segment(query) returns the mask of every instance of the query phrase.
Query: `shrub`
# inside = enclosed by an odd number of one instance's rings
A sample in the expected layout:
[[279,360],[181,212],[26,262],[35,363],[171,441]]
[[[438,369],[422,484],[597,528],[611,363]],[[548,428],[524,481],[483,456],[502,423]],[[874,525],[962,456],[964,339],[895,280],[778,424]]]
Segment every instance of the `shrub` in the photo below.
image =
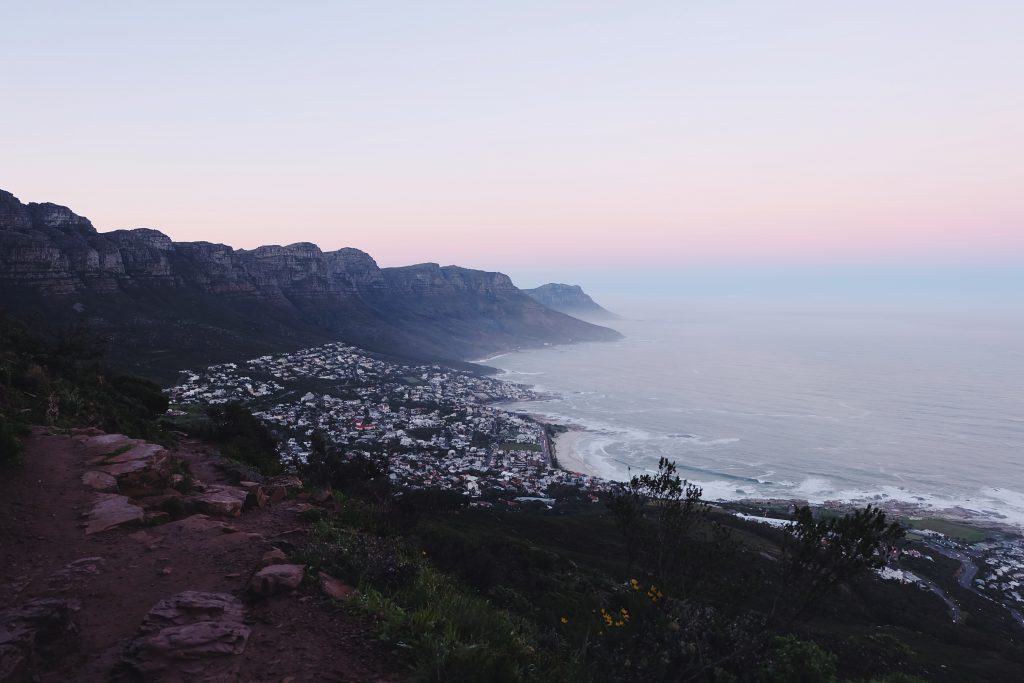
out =
[[757,680],[761,683],[829,683],[836,680],[837,658],[813,642],[801,640],[791,635],[775,637],[757,673]]
[[20,464],[23,456],[23,450],[22,438],[28,434],[28,429],[23,425],[10,422],[0,415],[0,467],[7,467]]
[[274,475],[285,471],[280,459],[277,441],[268,428],[245,407],[237,403],[207,407],[205,419],[192,419],[171,423],[192,436],[210,441],[218,445],[223,456],[254,469],[261,475]]

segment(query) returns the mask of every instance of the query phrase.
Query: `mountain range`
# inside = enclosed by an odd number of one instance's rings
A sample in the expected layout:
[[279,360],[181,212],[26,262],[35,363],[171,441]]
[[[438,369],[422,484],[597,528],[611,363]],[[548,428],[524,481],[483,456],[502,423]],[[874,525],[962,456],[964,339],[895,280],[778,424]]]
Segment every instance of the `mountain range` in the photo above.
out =
[[84,321],[112,340],[116,360],[124,369],[166,380],[180,369],[339,340],[392,357],[458,363],[497,352],[545,344],[619,339],[619,333],[554,310],[519,290],[505,274],[430,263],[381,269],[370,255],[352,247],[326,252],[310,242],[245,250],[208,242],[175,242],[157,230],[141,228],[98,233],[89,220],[63,206],[47,203],[23,203],[10,193],[0,190],[0,299],[5,309],[58,325]]

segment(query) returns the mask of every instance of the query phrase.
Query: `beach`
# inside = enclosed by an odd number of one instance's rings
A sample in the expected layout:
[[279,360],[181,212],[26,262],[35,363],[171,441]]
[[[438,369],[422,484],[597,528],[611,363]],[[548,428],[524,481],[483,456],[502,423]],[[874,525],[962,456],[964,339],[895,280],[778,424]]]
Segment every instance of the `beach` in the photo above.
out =
[[595,472],[593,467],[589,466],[579,453],[577,446],[581,438],[585,436],[585,430],[571,428],[567,431],[557,434],[554,439],[555,456],[561,469],[572,472],[594,476],[600,476]]

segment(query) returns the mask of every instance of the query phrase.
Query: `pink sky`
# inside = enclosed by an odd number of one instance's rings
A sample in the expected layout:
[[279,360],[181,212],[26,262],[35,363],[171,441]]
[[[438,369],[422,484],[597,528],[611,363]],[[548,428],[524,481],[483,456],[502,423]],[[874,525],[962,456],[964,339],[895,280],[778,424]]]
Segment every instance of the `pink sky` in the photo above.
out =
[[99,229],[155,226],[177,240],[209,240],[243,247],[300,241],[365,249],[384,266],[431,261],[510,271],[540,264],[702,264],[743,262],[896,261],[946,262],[1024,259],[1024,7],[1019,3],[907,2],[825,7],[822,3],[519,3],[501,8],[469,3],[407,3],[401,7],[285,6],[250,2],[111,11],[70,5],[56,16],[28,3],[13,11],[21,29],[0,47],[9,74],[3,118],[8,136],[0,163],[0,185],[26,201],[56,201],[90,217]]

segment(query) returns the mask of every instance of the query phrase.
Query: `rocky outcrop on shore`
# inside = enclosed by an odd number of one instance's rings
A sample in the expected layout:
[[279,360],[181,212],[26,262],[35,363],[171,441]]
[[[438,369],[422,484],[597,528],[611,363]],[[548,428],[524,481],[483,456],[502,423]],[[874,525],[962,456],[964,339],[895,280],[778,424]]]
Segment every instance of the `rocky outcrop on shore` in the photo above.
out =
[[577,320],[540,304],[515,287],[505,274],[431,264],[381,269],[369,255],[352,247],[326,252],[306,242],[244,250],[206,242],[177,243],[157,230],[143,228],[99,233],[87,219],[55,204],[24,204],[8,192],[0,191],[0,291],[15,309],[32,310],[58,322],[85,319],[112,336],[123,360],[170,372],[193,363],[204,363],[339,340],[375,351],[412,358],[436,360],[462,360],[521,346],[618,338],[617,332]]

